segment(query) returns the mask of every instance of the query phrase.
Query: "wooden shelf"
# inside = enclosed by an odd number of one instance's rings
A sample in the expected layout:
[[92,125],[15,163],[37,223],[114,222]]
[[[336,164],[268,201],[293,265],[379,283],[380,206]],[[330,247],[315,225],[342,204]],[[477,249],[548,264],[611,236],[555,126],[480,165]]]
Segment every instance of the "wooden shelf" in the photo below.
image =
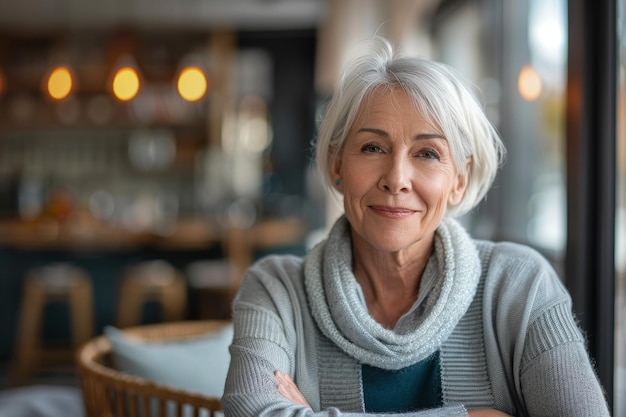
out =
[[172,226],[170,233],[160,234],[144,231],[135,231],[107,225],[95,221],[74,219],[70,221],[44,220],[38,221],[4,220],[0,221],[0,245],[25,250],[59,249],[80,251],[85,250],[123,250],[149,246],[162,249],[183,250],[200,249],[224,244],[229,256],[239,264],[247,266],[252,260],[252,254],[254,250],[295,245],[303,241],[307,230],[306,224],[300,219],[273,219],[263,220],[246,229],[229,229],[215,222],[196,219],[182,219]]

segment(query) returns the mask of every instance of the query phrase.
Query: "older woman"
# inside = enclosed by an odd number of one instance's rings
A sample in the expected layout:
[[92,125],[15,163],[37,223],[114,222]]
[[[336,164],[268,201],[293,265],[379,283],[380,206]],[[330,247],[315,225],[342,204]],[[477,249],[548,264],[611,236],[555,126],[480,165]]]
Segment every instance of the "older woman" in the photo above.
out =
[[235,335],[231,348],[232,361],[222,401],[227,417],[294,416],[568,416],[609,416],[606,403],[588,356],[583,338],[572,315],[570,298],[553,269],[537,252],[519,244],[473,240],[454,218],[475,207],[490,187],[504,153],[501,141],[470,91],[448,67],[429,60],[397,56],[387,41],[376,39],[372,51],[350,62],[324,118],[317,144],[317,164],[328,185],[343,195],[345,213],[336,221],[327,238],[305,257],[273,256],[262,259],[249,269],[234,304]]

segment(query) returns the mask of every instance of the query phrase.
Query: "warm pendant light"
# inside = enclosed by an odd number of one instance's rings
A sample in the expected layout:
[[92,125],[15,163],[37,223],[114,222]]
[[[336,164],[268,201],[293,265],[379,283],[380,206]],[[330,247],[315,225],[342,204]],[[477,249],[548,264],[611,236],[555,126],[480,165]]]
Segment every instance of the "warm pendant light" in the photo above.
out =
[[69,96],[73,88],[74,82],[74,78],[71,72],[67,66],[58,66],[52,70],[47,78],[46,85],[46,90],[50,97],[55,100],[62,100]]
[[206,93],[208,89],[208,83],[203,71],[198,66],[189,66],[182,69],[179,74],[176,85],[178,92],[182,98],[188,101],[193,102],[200,100]]
[[139,76],[134,68],[130,67],[123,67],[117,70],[113,78],[113,82],[112,87],[114,95],[116,98],[122,101],[128,101],[133,99],[138,93],[140,86]]
[[529,65],[522,67],[518,76],[518,90],[522,98],[527,101],[533,101],[539,98],[542,92],[543,86],[541,78],[539,74],[535,68]]
[[110,81],[111,94],[117,99],[123,102],[128,102],[137,96],[141,87],[141,78],[134,58],[130,54],[126,54],[119,57],[116,62]]

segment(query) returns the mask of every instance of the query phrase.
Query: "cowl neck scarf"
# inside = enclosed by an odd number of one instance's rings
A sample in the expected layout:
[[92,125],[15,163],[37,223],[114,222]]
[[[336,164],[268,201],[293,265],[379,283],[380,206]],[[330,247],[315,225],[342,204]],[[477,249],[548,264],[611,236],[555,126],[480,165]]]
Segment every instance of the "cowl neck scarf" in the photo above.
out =
[[434,248],[425,273],[436,273],[435,282],[430,294],[423,302],[425,306],[418,320],[401,321],[410,325],[391,330],[384,327],[371,317],[358,295],[357,282],[352,269],[352,250],[349,224],[345,216],[341,216],[334,225],[326,239],[311,250],[305,261],[305,286],[313,317],[324,335],[337,345],[341,350],[361,363],[388,370],[398,370],[424,359],[437,350],[448,337],[467,310],[475,294],[481,271],[477,250],[471,238],[459,223],[449,218],[443,220],[435,233]]

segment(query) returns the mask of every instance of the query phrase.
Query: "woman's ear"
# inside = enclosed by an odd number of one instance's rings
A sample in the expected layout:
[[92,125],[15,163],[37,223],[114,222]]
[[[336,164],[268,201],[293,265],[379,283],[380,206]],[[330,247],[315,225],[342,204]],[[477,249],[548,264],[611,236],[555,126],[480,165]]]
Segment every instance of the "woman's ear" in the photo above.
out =
[[457,174],[455,183],[448,198],[448,206],[456,206],[462,201],[469,182],[469,177],[471,169],[472,161],[469,157],[463,170]]
[[336,154],[332,157],[329,168],[330,174],[330,178],[334,187],[337,191],[342,192],[343,186],[341,179],[341,156],[338,154]]

